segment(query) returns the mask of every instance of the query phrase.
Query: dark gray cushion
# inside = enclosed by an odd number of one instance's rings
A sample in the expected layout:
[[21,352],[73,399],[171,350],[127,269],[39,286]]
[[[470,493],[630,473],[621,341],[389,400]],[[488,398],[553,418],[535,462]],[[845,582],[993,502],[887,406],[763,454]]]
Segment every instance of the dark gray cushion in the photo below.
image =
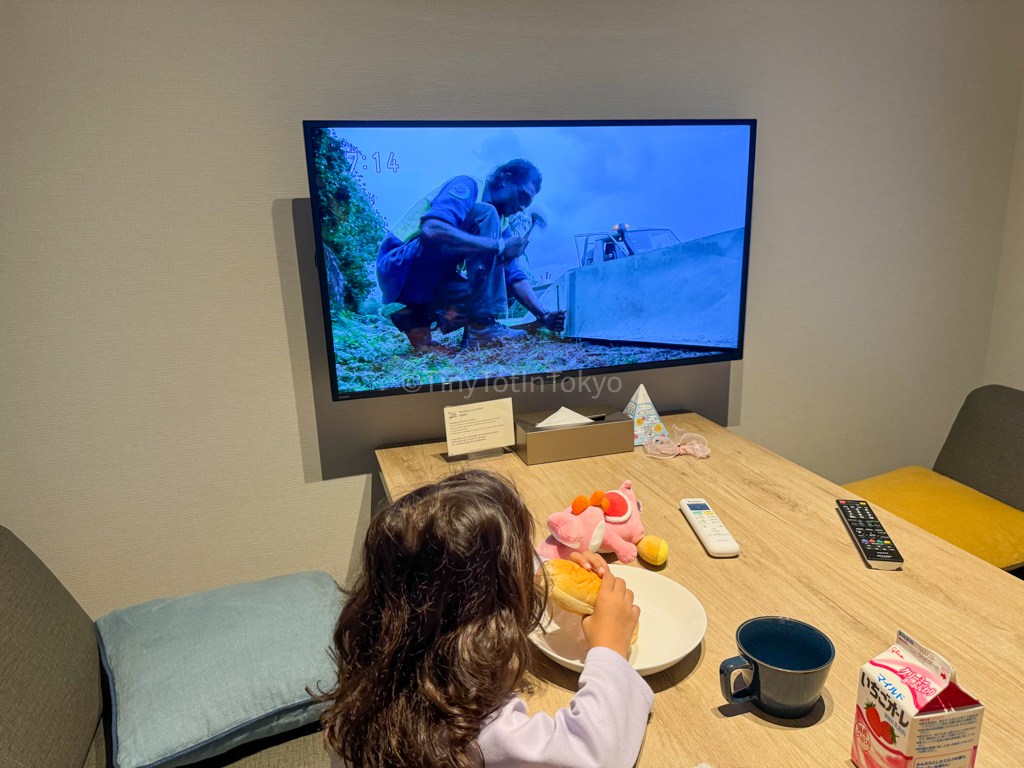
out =
[[[222,755],[194,763],[188,768],[330,768],[330,754],[325,749],[323,735],[315,724],[283,734],[249,743]],[[98,728],[85,764],[82,768],[109,768],[103,722]]]
[[324,738],[316,723],[308,726],[244,745],[222,755],[195,763],[188,768],[330,768],[330,754],[325,748]]
[[82,768],[108,768],[107,752],[106,748],[104,730],[104,724],[102,720],[97,727],[90,749]]
[[68,591],[34,553],[10,531],[0,525],[0,766],[19,766],[23,768],[81,768],[91,747],[101,710],[101,693],[99,655],[93,622]]
[[1004,386],[988,385],[975,390],[968,395],[958,415],[933,467],[935,471],[1015,508],[1024,510],[1024,392]]
[[240,755],[236,758],[218,765],[211,760],[208,766],[204,764],[196,764],[195,768],[261,768],[330,768],[331,761],[329,752],[325,750],[323,736],[319,731],[267,745],[260,745],[261,749]]

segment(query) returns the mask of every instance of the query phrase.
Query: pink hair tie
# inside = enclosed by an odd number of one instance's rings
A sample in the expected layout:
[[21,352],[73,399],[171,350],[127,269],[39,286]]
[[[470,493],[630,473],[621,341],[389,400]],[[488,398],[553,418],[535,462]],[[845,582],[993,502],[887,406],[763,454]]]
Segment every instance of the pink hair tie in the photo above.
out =
[[691,455],[698,459],[707,458],[710,454],[710,448],[705,438],[695,433],[685,433],[673,426],[677,443],[662,434],[644,440],[643,445],[648,455],[655,458],[671,458],[681,455]]

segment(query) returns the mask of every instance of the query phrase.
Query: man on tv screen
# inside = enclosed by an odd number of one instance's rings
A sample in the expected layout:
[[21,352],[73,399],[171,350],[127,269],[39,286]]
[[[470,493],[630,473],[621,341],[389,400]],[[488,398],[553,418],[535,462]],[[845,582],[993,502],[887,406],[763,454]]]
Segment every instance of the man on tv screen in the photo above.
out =
[[737,352],[740,342],[750,175],[751,126],[743,124],[566,124],[544,125],[315,123],[306,127],[313,218],[319,234],[319,268],[336,398],[357,397],[508,377],[667,364]]
[[[528,217],[524,212],[541,190],[542,174],[528,159],[513,159],[499,166],[484,181],[467,175],[455,176],[420,198],[388,232],[379,249],[376,262],[378,282],[385,301],[405,305],[389,316],[396,327],[405,333],[415,351],[426,351],[441,346],[431,338],[435,321],[441,334],[464,328],[461,349],[499,346],[506,341],[527,336],[525,331],[512,329],[496,321],[497,316],[507,310],[509,298],[517,299],[546,329],[558,333],[564,330],[565,311],[547,312],[536,296],[529,279],[516,262],[527,247],[533,227],[544,222],[538,213]],[[464,264],[465,277],[458,271]]]

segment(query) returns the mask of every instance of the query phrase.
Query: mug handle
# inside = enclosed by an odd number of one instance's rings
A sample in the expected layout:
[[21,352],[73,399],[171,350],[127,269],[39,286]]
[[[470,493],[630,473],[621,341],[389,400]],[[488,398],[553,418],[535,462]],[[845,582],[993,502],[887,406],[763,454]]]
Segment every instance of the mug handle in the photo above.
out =
[[734,694],[732,690],[732,673],[748,668],[753,672],[753,666],[751,662],[742,656],[738,656],[723,661],[720,666],[720,681],[722,693],[727,702],[736,704],[749,701],[755,697],[756,693],[751,685]]

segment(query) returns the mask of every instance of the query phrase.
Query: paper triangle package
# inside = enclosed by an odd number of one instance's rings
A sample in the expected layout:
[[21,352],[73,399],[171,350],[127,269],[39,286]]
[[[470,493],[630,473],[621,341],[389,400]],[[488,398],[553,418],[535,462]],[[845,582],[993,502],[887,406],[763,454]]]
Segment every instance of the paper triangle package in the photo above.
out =
[[644,385],[640,384],[624,410],[625,414],[633,420],[634,440],[634,445],[642,445],[645,439],[660,435],[666,435],[666,430],[656,409],[651,401]]
[[860,674],[851,758],[858,768],[935,768],[972,767],[976,762],[984,709],[982,704],[957,683],[955,668],[944,658],[899,630],[896,643],[863,665]]

